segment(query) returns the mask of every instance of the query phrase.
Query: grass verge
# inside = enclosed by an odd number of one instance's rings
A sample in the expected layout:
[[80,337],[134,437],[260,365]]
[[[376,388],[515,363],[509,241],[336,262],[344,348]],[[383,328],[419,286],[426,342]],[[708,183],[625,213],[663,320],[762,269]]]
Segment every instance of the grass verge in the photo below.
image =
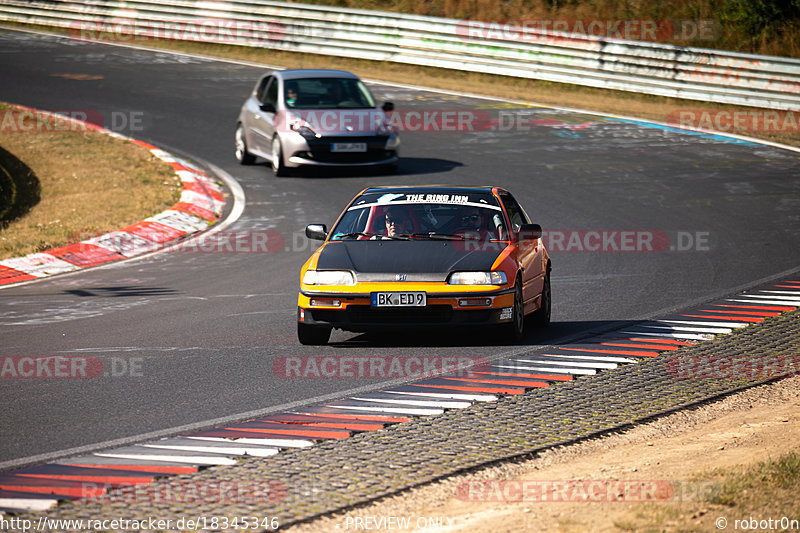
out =
[[6,178],[1,180],[3,207],[0,212],[0,259],[15,257],[73,243],[129,225],[170,207],[180,198],[181,183],[171,168],[156,158],[146,148],[91,130],[75,127],[51,118],[46,124],[41,118],[20,123],[19,108],[6,104],[0,104],[0,115],[4,120],[4,127],[0,128],[0,172]]
[[[630,518],[615,524],[617,528],[626,531],[684,531],[688,532],[708,529],[711,523],[720,530],[745,530],[790,531],[800,529],[800,500],[796,497],[800,489],[800,453],[792,452],[773,460],[762,462],[743,471],[736,469],[715,469],[700,477],[705,485],[710,482],[710,490],[705,490],[705,497],[697,501],[674,504],[657,503],[643,504],[632,510]],[[780,523],[785,518],[790,522]]]

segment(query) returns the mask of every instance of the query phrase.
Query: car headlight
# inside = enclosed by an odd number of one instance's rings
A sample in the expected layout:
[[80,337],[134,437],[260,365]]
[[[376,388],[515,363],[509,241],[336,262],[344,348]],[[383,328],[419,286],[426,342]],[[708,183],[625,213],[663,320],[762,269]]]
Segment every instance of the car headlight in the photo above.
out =
[[323,271],[307,270],[303,277],[302,283],[308,285],[354,285],[355,281],[352,273],[348,271]]
[[502,285],[507,283],[507,278],[504,272],[500,271],[493,271],[491,272],[455,272],[451,274],[448,280],[448,284],[455,285]]
[[379,120],[376,122],[377,126],[378,133],[389,134],[396,133],[396,129],[389,119],[385,118],[383,120]]
[[321,135],[314,130],[309,123],[299,117],[293,116],[290,118],[289,125],[290,129],[298,133],[303,137],[307,139],[316,138],[321,138]]
[[397,150],[400,144],[400,140],[399,135],[394,131],[387,140],[385,146],[385,150]]

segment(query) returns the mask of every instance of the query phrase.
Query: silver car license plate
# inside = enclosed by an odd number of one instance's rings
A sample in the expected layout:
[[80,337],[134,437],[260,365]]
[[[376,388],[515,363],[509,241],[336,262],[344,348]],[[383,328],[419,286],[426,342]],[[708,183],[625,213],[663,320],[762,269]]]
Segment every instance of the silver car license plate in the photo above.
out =
[[407,292],[371,292],[371,307],[422,307],[426,306],[427,300],[425,292],[411,291]]
[[332,143],[331,148],[331,152],[367,152],[367,143]]

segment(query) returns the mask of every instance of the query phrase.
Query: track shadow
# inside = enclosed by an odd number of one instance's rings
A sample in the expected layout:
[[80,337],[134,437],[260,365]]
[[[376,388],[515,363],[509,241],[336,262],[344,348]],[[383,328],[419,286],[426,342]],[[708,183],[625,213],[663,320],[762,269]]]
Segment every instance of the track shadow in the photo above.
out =
[[86,289],[73,289],[65,290],[64,292],[81,297],[124,297],[159,296],[177,294],[176,290],[167,288],[155,287],[129,286],[116,286],[112,287],[93,287]]
[[400,160],[400,165],[398,170],[398,174],[405,175],[432,174],[449,172],[456,168],[464,166],[462,162],[435,158],[425,158],[405,157]]
[[[435,158],[425,158],[403,157],[399,161],[396,171],[388,167],[373,166],[359,167],[315,167],[309,166],[291,170],[289,176],[277,179],[296,178],[346,178],[381,177],[385,177],[442,173],[448,172],[464,165],[460,162]],[[263,166],[266,172],[272,173],[270,162],[261,161],[256,166]]]
[[342,341],[331,341],[329,346],[343,348],[410,347],[495,346],[499,345],[520,346],[538,346],[554,344],[575,336],[590,336],[614,329],[629,322],[607,321],[578,321],[576,322],[553,322],[546,328],[537,328],[526,324],[524,337],[518,341],[513,340],[509,334],[498,328],[489,327],[437,328],[390,329],[360,334],[346,333],[352,337]]
[[14,220],[26,214],[40,201],[41,189],[40,183],[37,177],[29,167],[15,156],[0,146],[0,232],[4,229]]

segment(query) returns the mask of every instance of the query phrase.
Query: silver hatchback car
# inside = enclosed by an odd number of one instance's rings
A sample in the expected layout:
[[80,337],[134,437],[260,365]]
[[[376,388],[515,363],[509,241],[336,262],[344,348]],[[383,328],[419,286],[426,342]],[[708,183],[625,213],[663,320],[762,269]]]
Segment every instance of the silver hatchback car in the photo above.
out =
[[396,171],[400,141],[397,132],[386,115],[394,109],[392,102],[385,102],[379,109],[371,93],[356,75],[345,71],[317,69],[297,69],[269,72],[260,79],[241,109],[236,126],[235,139],[235,157],[242,164],[252,164],[257,156],[269,160],[276,176],[288,175],[290,169],[305,166],[332,167],[367,166],[381,166],[391,171]]

